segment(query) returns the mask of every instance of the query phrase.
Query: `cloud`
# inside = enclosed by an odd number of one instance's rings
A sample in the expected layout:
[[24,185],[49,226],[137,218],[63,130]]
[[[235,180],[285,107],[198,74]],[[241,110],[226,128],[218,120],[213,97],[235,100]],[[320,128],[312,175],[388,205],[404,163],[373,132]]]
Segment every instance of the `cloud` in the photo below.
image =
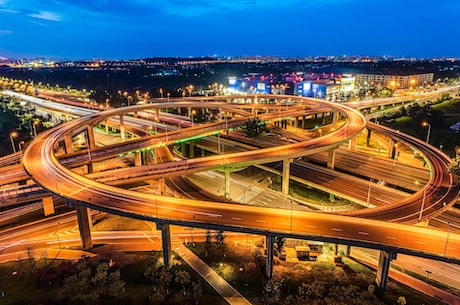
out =
[[0,36],[3,36],[8,35],[13,33],[12,31],[8,30],[0,30]]
[[50,21],[60,21],[62,20],[61,16],[55,13],[47,11],[39,11],[38,13],[34,13],[28,14],[28,16],[39,19]]

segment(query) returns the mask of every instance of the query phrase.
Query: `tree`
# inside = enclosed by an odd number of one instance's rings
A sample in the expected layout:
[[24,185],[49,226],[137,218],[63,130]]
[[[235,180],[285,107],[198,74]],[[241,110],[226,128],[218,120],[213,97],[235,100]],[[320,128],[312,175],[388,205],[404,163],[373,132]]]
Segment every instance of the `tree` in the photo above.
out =
[[175,282],[181,285],[182,287],[183,295],[186,296],[187,294],[187,285],[190,284],[191,280],[191,276],[187,271],[183,270],[180,270],[176,272],[175,277]]
[[304,302],[312,302],[312,304],[318,304],[320,300],[324,298],[327,292],[327,290],[326,283],[322,281],[314,281],[316,282],[308,283],[302,283],[298,288],[298,297],[299,301]]
[[106,300],[115,299],[123,294],[125,290],[125,282],[121,280],[119,271],[111,272],[108,263],[104,262],[97,265],[94,272],[87,259],[81,259],[75,267],[75,272],[71,275],[65,278],[60,293],[61,298],[68,300],[68,304],[97,304],[101,303],[102,299]]
[[282,289],[284,285],[284,278],[280,277],[273,277],[265,284],[264,289],[264,295],[265,303],[268,304],[279,304],[279,300],[281,295]]
[[201,281],[194,281],[196,282],[192,282],[192,296],[195,300],[196,304],[198,304],[198,299],[201,297],[203,289],[202,291]]
[[448,168],[449,172],[455,175],[460,178],[460,156],[457,156],[457,157],[453,159],[451,163],[449,164]]
[[245,133],[248,138],[252,139],[252,143],[255,143],[256,138],[261,134],[264,132],[268,132],[268,128],[267,128],[265,123],[260,122],[260,120],[256,117],[253,119],[248,119],[245,124],[246,128],[244,129]]

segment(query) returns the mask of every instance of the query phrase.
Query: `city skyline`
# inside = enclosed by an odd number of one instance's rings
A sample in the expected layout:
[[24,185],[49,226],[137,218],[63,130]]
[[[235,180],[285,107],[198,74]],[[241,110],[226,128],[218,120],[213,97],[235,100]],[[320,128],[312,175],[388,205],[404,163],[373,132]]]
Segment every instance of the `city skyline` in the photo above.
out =
[[125,59],[150,57],[229,56],[255,55],[289,57],[300,57],[312,55],[359,55],[380,56],[387,55],[425,58],[440,57],[460,57],[460,43],[451,36],[456,27],[455,20],[460,16],[460,4],[452,0],[444,1],[433,6],[429,1],[406,1],[402,3],[391,0],[384,4],[355,0],[302,1],[294,0],[284,2],[245,0],[223,1],[206,0],[188,1],[169,0],[160,2],[141,0],[127,2],[121,1],[82,1],[28,0],[22,1],[0,0],[0,56],[14,58],[29,57],[43,57],[59,59]]

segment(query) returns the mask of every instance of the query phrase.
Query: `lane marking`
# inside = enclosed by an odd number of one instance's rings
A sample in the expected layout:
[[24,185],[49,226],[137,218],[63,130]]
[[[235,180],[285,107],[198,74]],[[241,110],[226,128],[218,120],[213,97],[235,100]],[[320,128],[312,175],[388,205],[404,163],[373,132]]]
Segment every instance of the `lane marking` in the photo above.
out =
[[398,239],[397,238],[392,236],[386,236],[386,238],[394,240]]
[[266,221],[262,220],[256,220],[256,222],[263,223],[267,222]]
[[368,236],[369,234],[370,233],[366,232],[359,231],[358,234]]
[[339,232],[344,231],[342,229],[338,228],[332,228],[333,231],[335,231]]
[[237,217],[233,217],[230,219],[235,220],[241,221],[243,219],[238,217]]

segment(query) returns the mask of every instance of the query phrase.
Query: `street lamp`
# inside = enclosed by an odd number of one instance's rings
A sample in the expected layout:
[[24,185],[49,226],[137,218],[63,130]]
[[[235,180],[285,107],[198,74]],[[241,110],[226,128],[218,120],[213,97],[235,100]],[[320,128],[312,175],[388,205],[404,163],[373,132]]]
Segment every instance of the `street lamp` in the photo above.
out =
[[422,126],[428,126],[426,141],[426,143],[430,144],[429,143],[429,141],[431,130],[431,124],[428,123],[428,122],[424,122],[423,121]]
[[14,131],[10,133],[10,139],[14,154],[15,152],[16,154],[16,150],[13,138],[17,137],[18,135],[18,133]]
[[447,221],[448,229],[446,241],[444,249],[444,257],[446,254],[446,252],[449,238],[450,234],[450,223],[451,222]]
[[194,114],[196,114],[196,111],[194,110],[192,110],[191,114],[191,118],[192,128],[194,125],[194,116],[193,118]]
[[19,149],[22,155],[23,148],[25,144],[24,140],[23,142],[22,140],[18,145]]

